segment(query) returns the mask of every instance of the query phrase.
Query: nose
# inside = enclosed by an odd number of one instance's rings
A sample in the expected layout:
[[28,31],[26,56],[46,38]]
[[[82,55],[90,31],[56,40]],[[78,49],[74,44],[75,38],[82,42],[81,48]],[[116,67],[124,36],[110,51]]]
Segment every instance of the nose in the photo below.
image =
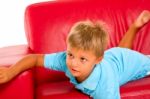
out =
[[72,65],[73,67],[77,67],[79,64],[78,60],[77,59],[73,59],[72,61]]

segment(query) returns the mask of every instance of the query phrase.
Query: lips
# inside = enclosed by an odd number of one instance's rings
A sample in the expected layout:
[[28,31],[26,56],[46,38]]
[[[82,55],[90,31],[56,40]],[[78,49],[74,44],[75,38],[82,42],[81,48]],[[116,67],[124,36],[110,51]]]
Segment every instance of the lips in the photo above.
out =
[[74,72],[79,72],[79,71],[75,69],[70,69]]

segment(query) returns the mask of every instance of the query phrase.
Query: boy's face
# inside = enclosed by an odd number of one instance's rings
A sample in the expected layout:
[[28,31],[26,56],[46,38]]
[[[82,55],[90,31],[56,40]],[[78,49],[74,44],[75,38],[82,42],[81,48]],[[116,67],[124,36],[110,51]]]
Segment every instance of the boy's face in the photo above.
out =
[[68,44],[67,49],[67,57],[66,61],[68,68],[73,76],[77,78],[78,79],[84,80],[89,76],[93,69],[95,65],[96,64],[100,62],[101,58],[97,58],[93,53],[92,51],[86,51],[74,48],[71,48]]

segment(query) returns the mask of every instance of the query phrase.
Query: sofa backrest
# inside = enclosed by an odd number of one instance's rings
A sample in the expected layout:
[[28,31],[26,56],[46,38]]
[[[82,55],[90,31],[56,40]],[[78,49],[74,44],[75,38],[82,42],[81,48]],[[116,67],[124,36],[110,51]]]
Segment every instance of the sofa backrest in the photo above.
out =
[[[112,47],[117,46],[119,42],[128,28],[131,24],[144,9],[150,10],[150,5],[149,0],[61,0],[59,1],[52,1],[40,3],[33,4],[28,6],[25,12],[25,29],[28,43],[30,48],[36,53],[50,53],[55,52],[62,51],[66,49],[66,37],[71,27],[75,22],[89,19],[90,20],[100,20],[106,23],[107,24],[105,24],[108,30],[108,32],[110,36],[110,43],[108,48]],[[149,40],[150,38],[150,23],[143,28],[141,29],[136,38],[133,47],[133,49],[141,52],[145,54],[150,54],[150,44]]]

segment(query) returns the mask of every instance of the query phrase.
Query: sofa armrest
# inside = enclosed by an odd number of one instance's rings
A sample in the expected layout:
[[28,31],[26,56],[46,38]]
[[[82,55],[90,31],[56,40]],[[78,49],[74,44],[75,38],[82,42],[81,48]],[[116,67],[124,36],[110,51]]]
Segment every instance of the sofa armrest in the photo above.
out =
[[7,66],[11,65],[15,63],[20,59],[26,55],[32,53],[33,53],[31,49],[26,45],[15,45],[17,46],[12,46],[0,48],[0,65],[4,65]]
[[[0,85],[0,99],[12,99],[10,98],[17,99],[33,99],[34,97],[34,90],[33,79],[33,75],[32,70],[28,70],[26,71],[25,71],[21,73],[13,79],[7,83],[3,84]],[[26,55],[32,52],[27,45],[20,45],[16,46],[12,46],[8,47],[0,48],[0,66],[9,66],[13,64]]]
[[27,70],[29,71],[26,71],[22,73],[10,81],[10,82],[3,84],[0,85],[0,99],[34,99],[34,91],[33,78],[31,70]]

